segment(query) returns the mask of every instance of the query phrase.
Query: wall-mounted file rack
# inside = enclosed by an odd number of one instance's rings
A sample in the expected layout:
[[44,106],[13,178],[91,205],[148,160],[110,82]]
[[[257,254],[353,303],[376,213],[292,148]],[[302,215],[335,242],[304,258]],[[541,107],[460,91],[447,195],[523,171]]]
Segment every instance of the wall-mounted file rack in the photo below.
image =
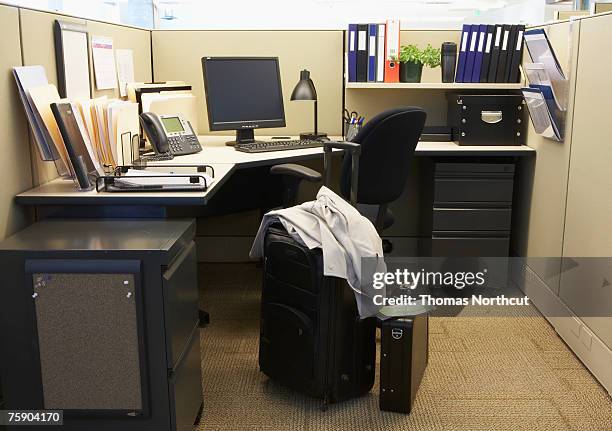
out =
[[564,74],[544,29],[534,29],[525,32],[525,40],[531,63],[525,62],[524,69],[530,86],[522,89],[523,94],[528,108],[532,123],[537,134],[549,139],[561,142],[564,140],[565,120],[569,96],[569,80]]

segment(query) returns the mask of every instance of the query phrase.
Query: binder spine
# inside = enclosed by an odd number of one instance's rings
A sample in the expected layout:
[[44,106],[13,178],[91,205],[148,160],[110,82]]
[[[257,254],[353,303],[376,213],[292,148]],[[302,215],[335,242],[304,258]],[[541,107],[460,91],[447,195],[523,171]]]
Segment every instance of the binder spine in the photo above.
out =
[[376,67],[376,82],[384,82],[385,60],[385,47],[386,25],[384,24],[379,24],[377,31],[377,38]]
[[367,82],[368,60],[368,28],[367,24],[357,24],[357,41],[356,64],[356,82]]
[[476,45],[478,37],[478,26],[473,24],[470,28],[470,38],[468,44],[469,45],[468,50],[466,61],[464,76],[464,82],[472,82],[472,75],[474,67]]
[[495,28],[494,41],[489,68],[488,78],[488,82],[492,83],[496,82],[497,70],[498,70],[499,60],[501,45],[502,35],[503,29],[501,25],[497,25]]
[[367,80],[369,82],[376,82],[376,67],[377,35],[377,24],[368,24],[368,65],[367,69],[368,73]]
[[479,28],[477,44],[476,45],[474,66],[471,78],[471,82],[476,83],[480,82],[480,76],[483,59],[484,44],[485,40],[486,30],[486,25],[480,25]]
[[399,82],[399,59],[400,37],[400,22],[397,20],[388,20],[386,24],[385,62],[385,82],[390,83],[395,83]]
[[455,82],[459,83],[464,82],[464,75],[468,44],[469,34],[470,25],[463,25],[462,35],[459,50],[459,55],[457,65],[457,69],[456,73]]
[[356,82],[356,61],[357,29],[357,24],[349,24],[348,31],[348,82]]

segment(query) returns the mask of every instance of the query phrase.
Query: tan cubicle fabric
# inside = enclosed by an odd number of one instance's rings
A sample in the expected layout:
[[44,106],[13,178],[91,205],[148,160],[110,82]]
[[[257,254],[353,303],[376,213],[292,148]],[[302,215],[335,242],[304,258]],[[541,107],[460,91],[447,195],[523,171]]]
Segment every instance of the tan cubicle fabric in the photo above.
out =
[[1,54],[0,59],[0,207],[0,240],[26,226],[30,219],[27,211],[14,203],[14,195],[31,187],[32,183],[27,127],[23,111],[12,73],[12,66],[21,64],[21,60],[18,11],[16,8],[0,5],[0,50]]
[[[427,124],[432,125],[445,125],[447,115],[446,90],[416,89],[345,89],[345,101],[347,109],[357,111],[368,119],[380,112],[396,106],[419,106],[425,109],[428,115]],[[461,32],[457,30],[402,30],[400,36],[401,45],[415,44],[420,48],[424,48],[429,44],[439,49],[444,41],[456,42],[459,46]],[[433,68],[423,67],[422,82],[441,82],[441,67]]]
[[[199,120],[199,134],[210,134],[204,96],[201,60],[202,56],[279,56],[286,122],[287,128],[267,129],[261,132],[267,135],[281,134],[292,135],[313,130],[313,103],[305,101],[290,101],[290,95],[295,85],[299,80],[300,69],[309,69],[317,90],[319,115],[319,131],[334,135],[340,135],[342,118],[343,32],[339,31],[152,31],[153,69],[155,79],[159,81],[170,80],[183,80],[192,86],[201,108]],[[231,130],[223,134],[234,134]]]
[[[57,79],[53,30],[53,25],[56,19],[69,22],[75,22],[87,25],[89,36],[105,36],[113,38],[115,48],[133,49],[134,55],[134,62],[135,80],[140,81],[148,81],[152,80],[151,65],[150,31],[121,25],[74,18],[63,15],[27,9],[20,9],[23,57],[23,65],[44,65],[49,82],[57,86]],[[35,184],[41,184],[58,176],[53,163],[40,161],[36,148],[32,145],[33,175]],[[96,91],[90,47],[90,73],[94,96],[101,96],[118,97],[119,89]]]
[[[566,117],[566,136],[564,142],[556,142],[536,134],[530,120],[525,143],[536,150],[536,157],[525,161],[519,167],[516,195],[517,199],[514,208],[513,240],[512,249],[519,256],[559,258],[562,252],[568,172],[572,141],[573,89],[576,78],[575,70],[579,37],[579,22],[572,24],[565,22],[544,27],[566,76],[570,76],[570,100]],[[554,292],[558,292],[558,271],[548,266],[561,264],[558,260],[552,259],[545,261],[541,259],[534,259],[529,262],[531,267]],[[525,49],[524,61],[530,61],[529,55]],[[574,56],[570,58],[572,49]]]
[[[583,310],[591,304],[612,304],[612,289],[605,287],[604,280],[612,280],[612,272],[609,261],[612,257],[611,227],[612,213],[612,152],[610,128],[610,114],[612,110],[612,59],[607,55],[602,55],[601,40],[612,40],[612,14],[581,20],[579,61],[577,73],[578,79],[576,87],[571,159],[569,173],[563,254],[567,258],[596,257],[607,257],[604,261],[578,272],[580,284],[572,282],[576,277],[562,275],[559,295],[573,310]],[[602,319],[583,318],[586,324],[612,349],[612,318]],[[593,283],[600,296],[586,298],[580,294],[586,283]],[[612,370],[607,377],[612,383]]]

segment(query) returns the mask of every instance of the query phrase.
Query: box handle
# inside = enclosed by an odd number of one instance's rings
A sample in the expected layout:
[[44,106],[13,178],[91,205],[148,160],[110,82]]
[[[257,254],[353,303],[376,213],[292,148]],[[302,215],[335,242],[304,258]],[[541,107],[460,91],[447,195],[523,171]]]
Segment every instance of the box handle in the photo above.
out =
[[493,124],[501,122],[503,117],[502,112],[503,111],[482,111],[481,113],[481,117],[482,121],[491,124]]

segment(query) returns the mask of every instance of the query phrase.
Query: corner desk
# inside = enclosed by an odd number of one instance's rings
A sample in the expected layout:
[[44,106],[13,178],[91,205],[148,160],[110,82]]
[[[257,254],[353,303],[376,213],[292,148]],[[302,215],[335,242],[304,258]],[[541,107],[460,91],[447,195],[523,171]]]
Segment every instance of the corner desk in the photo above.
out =
[[[146,336],[139,338],[141,357],[147,357],[148,368],[133,361],[144,377],[133,392],[140,401],[128,410],[115,411],[113,416],[97,416],[76,410],[79,415],[65,424],[66,430],[92,429],[190,431],[203,400],[200,384],[199,330],[193,328],[198,302],[194,217],[201,216],[203,209],[216,205],[229,212],[233,211],[235,201],[249,200],[256,205],[270,190],[257,191],[279,181],[268,174],[269,165],[323,158],[323,148],[249,154],[238,152],[224,144],[228,136],[200,136],[203,149],[200,153],[177,157],[170,162],[174,165],[211,165],[215,172],[215,182],[204,192],[160,192],[116,193],[76,190],[72,180],[57,179],[17,195],[15,200],[20,204],[34,207],[40,222],[19,233],[2,247],[16,258],[3,262],[13,272],[12,283],[1,291],[10,322],[5,324],[22,342],[11,351],[10,369],[15,378],[9,379],[11,399],[19,405],[45,405],[40,390],[42,380],[39,362],[32,346],[38,342],[34,326],[36,287],[23,276],[23,261],[43,259],[52,281],[55,273],[65,276],[67,261],[86,274],[69,274],[77,284],[90,275],[100,273],[105,265],[116,265],[122,259],[141,263],[134,273],[143,275],[144,302],[133,314],[133,326]],[[465,255],[488,256],[503,255],[509,244],[515,161],[534,154],[534,150],[525,146],[466,147],[450,142],[419,142],[415,155],[434,169],[427,178],[434,191],[429,206],[431,253],[435,256]],[[182,229],[173,241],[182,244],[173,254],[164,250],[171,243],[166,231],[178,231],[178,224]],[[95,295],[112,295],[109,299],[125,306],[126,296],[107,289]],[[80,325],[67,313],[61,313],[61,325]],[[248,173],[253,171],[264,182],[252,184]],[[102,320],[107,314],[96,304],[93,309]],[[55,300],[54,291],[46,290],[41,295]],[[156,247],[142,246],[156,239]],[[118,290],[125,288],[119,279]],[[152,409],[143,408],[150,402]],[[152,166],[165,164],[157,161]]]
[[[317,148],[258,153],[245,153],[236,151],[224,143],[232,137],[217,135],[213,136],[198,136],[203,150],[196,154],[176,157],[169,162],[150,162],[151,166],[167,163],[178,165],[208,164],[215,169],[215,182],[205,192],[160,192],[112,193],[91,191],[81,192],[76,190],[72,181],[59,178],[16,195],[16,202],[22,205],[32,206],[40,210],[49,207],[67,206],[98,207],[116,207],[135,208],[140,207],[205,206],[231,176],[241,169],[264,167],[282,163],[296,162],[323,157],[323,148]],[[416,157],[442,157],[460,160],[471,157],[486,158],[517,158],[535,154],[535,150],[526,146],[460,146],[453,142],[419,142],[415,151]],[[103,211],[105,217],[112,217],[113,211]],[[117,211],[115,215],[119,217],[128,216],[122,211]],[[38,214],[44,216],[52,214],[44,210]],[[259,140],[268,140],[271,138],[259,136]],[[343,139],[332,135],[331,139]],[[62,211],[62,217],[70,215]],[[77,210],[77,216],[84,213]]]

